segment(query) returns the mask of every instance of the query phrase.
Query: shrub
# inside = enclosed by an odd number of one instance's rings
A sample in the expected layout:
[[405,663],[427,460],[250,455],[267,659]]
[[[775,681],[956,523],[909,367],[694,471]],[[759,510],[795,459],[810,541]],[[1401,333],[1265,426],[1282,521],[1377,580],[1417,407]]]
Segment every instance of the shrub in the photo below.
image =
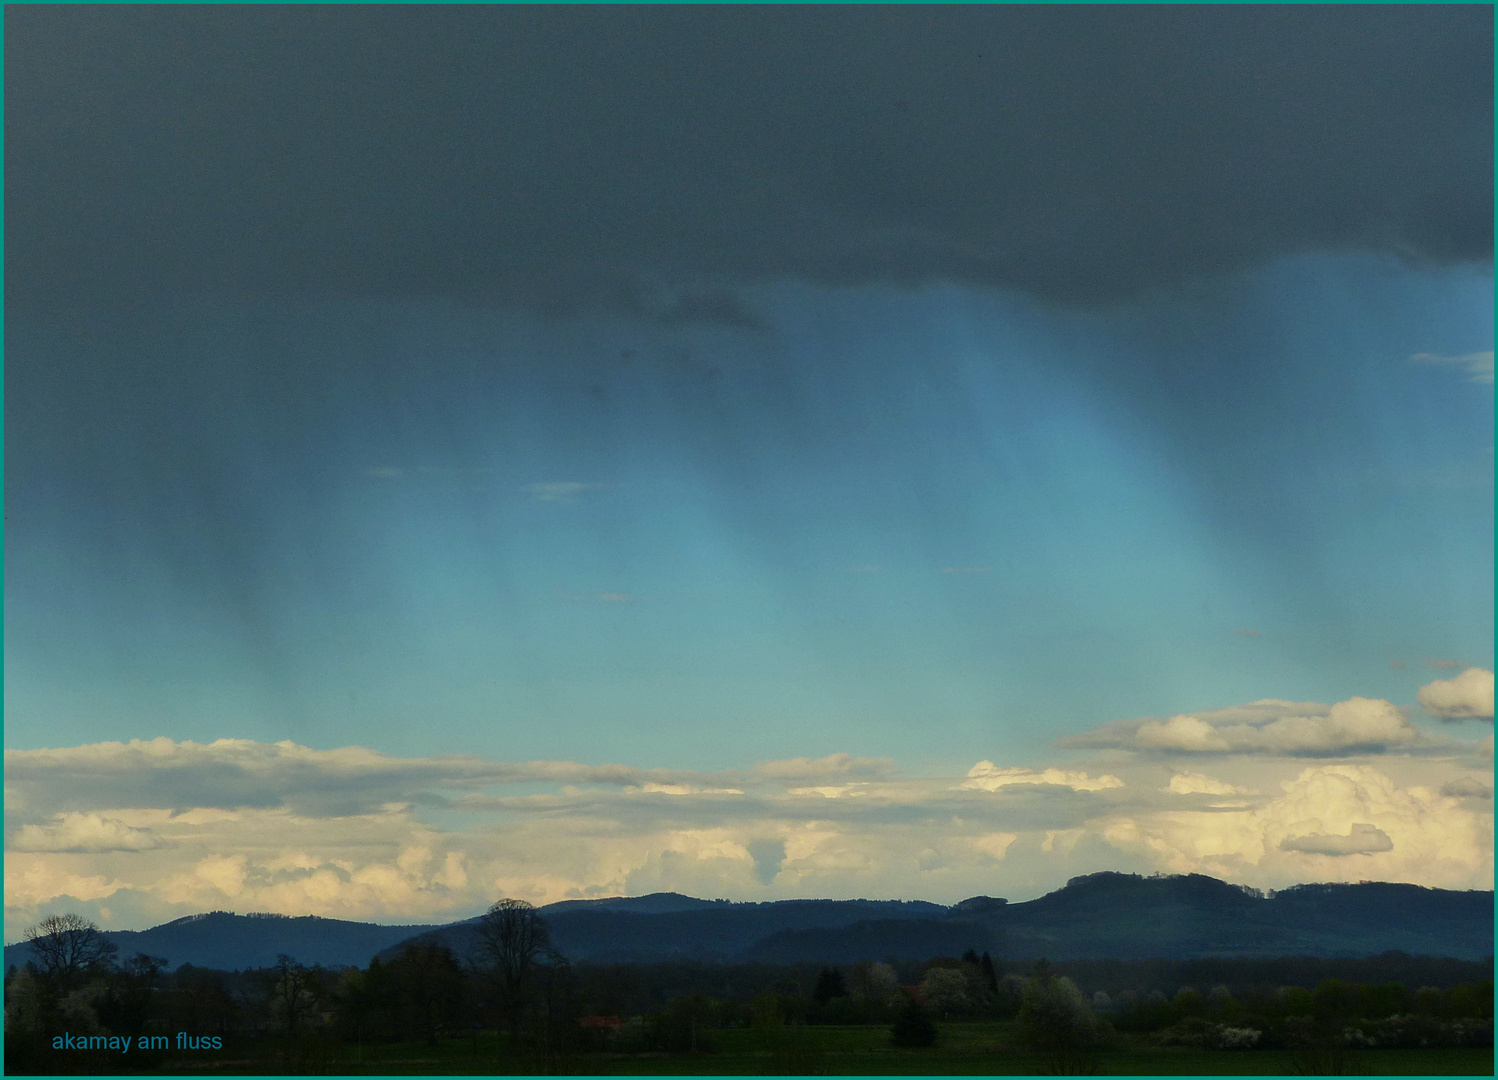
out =
[[1044,975],[1026,980],[1023,1003],[1018,1018],[1022,1040],[1029,1048],[1046,1051],[1075,1051],[1096,1047],[1104,1041],[1105,1029],[1076,985],[1069,978]]
[[1161,1031],[1157,1037],[1162,1045],[1220,1050],[1256,1048],[1260,1043],[1262,1032],[1257,1028],[1232,1026],[1208,1021],[1202,1018],[1189,1018],[1184,1021]]
[[720,1024],[716,1002],[698,995],[683,995],[672,999],[653,1019],[653,1043],[657,1048],[668,1052],[694,1054],[715,1052],[718,1044],[711,1030]]
[[975,1003],[970,993],[967,976],[959,969],[933,967],[926,972],[926,976],[920,985],[921,999],[936,1013],[945,1017],[966,1015]]
[[1005,975],[998,982],[998,988],[993,997],[993,1014],[1001,1019],[1008,1019],[1017,1015],[1023,1005],[1024,978],[1017,974],[1011,973]]
[[892,1028],[892,1042],[896,1047],[909,1048],[922,1048],[934,1045],[937,1038],[937,1027],[934,1021],[924,1008],[913,998],[909,998],[899,1010]]

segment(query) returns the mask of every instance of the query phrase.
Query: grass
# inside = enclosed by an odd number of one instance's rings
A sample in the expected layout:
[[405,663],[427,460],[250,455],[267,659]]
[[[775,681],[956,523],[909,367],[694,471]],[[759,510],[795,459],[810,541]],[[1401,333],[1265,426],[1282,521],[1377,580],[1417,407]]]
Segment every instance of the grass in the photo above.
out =
[[[1137,1075],[1294,1075],[1318,1068],[1316,1059],[1290,1051],[1251,1050],[1223,1051],[1150,1047],[1141,1039],[1116,1049],[1066,1057],[1011,1048],[1011,1024],[980,1022],[942,1024],[939,1044],[926,1050],[898,1049],[890,1045],[888,1027],[834,1026],[712,1030],[715,1051],[701,1054],[585,1053],[550,1057],[512,1051],[496,1033],[444,1040],[434,1047],[418,1044],[328,1045],[288,1060],[264,1044],[248,1056],[230,1047],[221,1052],[159,1062],[148,1074],[245,1074],[312,1073],[364,1075],[472,1075],[561,1073],[588,1075],[1038,1075],[1052,1074]],[[1493,1051],[1464,1049],[1356,1050],[1342,1064],[1351,1072],[1376,1075],[1493,1075]]]

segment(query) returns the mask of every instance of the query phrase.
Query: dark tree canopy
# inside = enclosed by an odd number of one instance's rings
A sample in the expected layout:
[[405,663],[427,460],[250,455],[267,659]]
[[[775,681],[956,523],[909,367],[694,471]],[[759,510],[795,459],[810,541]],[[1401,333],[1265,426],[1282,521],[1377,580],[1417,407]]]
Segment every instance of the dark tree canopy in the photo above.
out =
[[847,996],[847,992],[844,979],[841,971],[834,967],[825,967],[819,974],[813,993],[813,998],[818,1004],[825,1005],[833,999]]
[[464,971],[457,957],[450,948],[439,943],[419,941],[408,945],[386,968],[389,981],[395,985],[398,1010],[407,1023],[403,1025],[416,1033],[430,1046],[437,1046],[440,1032],[456,1026],[463,1005],[466,987]]
[[981,957],[979,964],[987,986],[990,992],[996,993],[998,989],[998,972],[988,952],[984,951]]

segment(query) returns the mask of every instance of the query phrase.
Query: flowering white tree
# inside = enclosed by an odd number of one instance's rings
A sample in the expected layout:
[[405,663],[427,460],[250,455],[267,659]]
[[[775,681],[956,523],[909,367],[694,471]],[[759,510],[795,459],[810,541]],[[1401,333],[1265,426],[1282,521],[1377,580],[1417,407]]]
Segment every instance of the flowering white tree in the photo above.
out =
[[919,987],[921,999],[925,1005],[940,1016],[947,1017],[966,1014],[976,1004],[970,993],[969,980],[965,972],[957,968],[933,967],[927,971]]
[[1047,975],[1026,979],[1023,1001],[1019,1015],[1020,1029],[1027,1044],[1036,1049],[1051,1051],[1067,1051],[1087,1049],[1095,1046],[1101,1041],[1103,1030],[1084,995],[1069,978]]

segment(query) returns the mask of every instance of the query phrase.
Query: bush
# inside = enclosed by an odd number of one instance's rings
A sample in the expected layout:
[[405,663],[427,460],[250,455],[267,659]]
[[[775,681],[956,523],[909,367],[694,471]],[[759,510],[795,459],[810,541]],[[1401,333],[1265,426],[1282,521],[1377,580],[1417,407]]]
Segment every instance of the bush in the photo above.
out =
[[1343,1031],[1341,1040],[1348,1045],[1385,1048],[1487,1048],[1493,1046],[1493,1025],[1490,1019],[1469,1018],[1447,1021],[1415,1015],[1391,1017],[1377,1021],[1364,1021]]
[[852,997],[876,1002],[882,1005],[898,1005],[900,996],[898,975],[888,963],[860,963],[853,967],[847,981],[847,988]]
[[1160,991],[1156,990],[1147,996],[1140,996],[1136,994],[1125,995],[1121,1000],[1114,1022],[1119,1030],[1133,1032],[1154,1032],[1172,1023],[1173,1015],[1170,1003]]
[[920,992],[923,1002],[932,1010],[943,1017],[964,1016],[973,1008],[975,1003],[970,991],[968,978],[962,970],[942,967],[933,967],[928,970],[920,986]]
[[1011,973],[998,980],[998,987],[993,996],[992,1012],[998,1019],[1010,1019],[1018,1014],[1023,1004],[1024,979],[1020,975]]
[[847,996],[844,977],[839,969],[831,967],[821,969],[812,996],[813,1000],[820,1006],[825,1006],[833,1000]]
[[1157,1037],[1161,1045],[1220,1050],[1256,1048],[1260,1042],[1263,1033],[1257,1028],[1233,1026],[1194,1017],[1160,1031]]
[[1492,979],[1479,983],[1467,983],[1459,985],[1448,992],[1446,1014],[1451,1017],[1493,1018],[1494,986]]
[[934,1045],[937,1038],[937,1026],[925,1009],[915,999],[910,998],[899,1010],[892,1028],[893,1046],[905,1048],[922,1048]]
[[1107,1029],[1093,1013],[1085,997],[1070,979],[1051,975],[1030,978],[1025,984],[1024,999],[1018,1018],[1021,1038],[1028,1048],[1045,1051],[1074,1051],[1095,1048],[1104,1042]]
[[884,1002],[865,998],[844,997],[832,999],[820,1013],[821,1022],[826,1024],[844,1025],[887,1024],[893,1020],[897,1010]]
[[672,1053],[712,1053],[717,1051],[717,1040],[712,1030],[720,1025],[719,1009],[716,1002],[699,995],[684,995],[672,999],[653,1019],[652,1043],[657,1049]]

